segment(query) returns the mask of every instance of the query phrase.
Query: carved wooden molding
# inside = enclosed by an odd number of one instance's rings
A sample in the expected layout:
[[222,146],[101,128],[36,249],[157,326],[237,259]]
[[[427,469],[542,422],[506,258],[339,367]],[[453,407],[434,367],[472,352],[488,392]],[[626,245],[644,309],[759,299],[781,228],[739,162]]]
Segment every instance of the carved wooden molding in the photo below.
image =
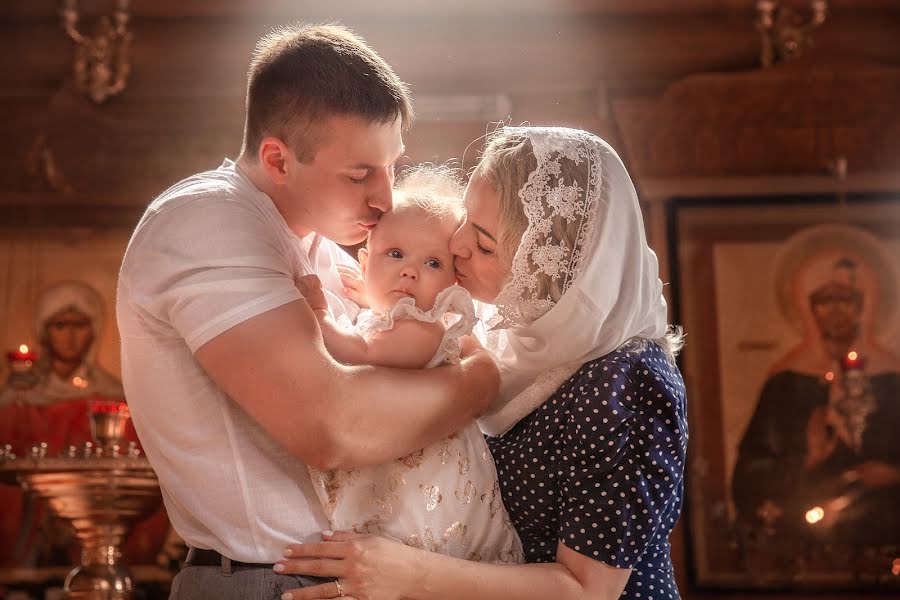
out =
[[658,99],[620,99],[612,104],[631,167],[639,180],[824,174],[838,156],[846,157],[850,173],[896,173],[900,164],[900,111],[896,110],[900,92],[900,68],[857,62],[823,62],[810,59],[749,72],[693,75],[674,83]]

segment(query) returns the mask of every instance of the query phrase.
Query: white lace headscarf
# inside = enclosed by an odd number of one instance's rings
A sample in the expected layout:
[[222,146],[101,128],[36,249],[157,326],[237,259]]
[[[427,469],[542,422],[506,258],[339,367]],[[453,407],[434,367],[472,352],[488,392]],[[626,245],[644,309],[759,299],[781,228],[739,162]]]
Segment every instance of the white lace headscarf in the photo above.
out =
[[501,435],[542,403],[584,363],[606,355],[633,338],[663,339],[667,331],[667,307],[662,292],[657,259],[647,243],[637,195],[621,159],[611,147],[595,135],[579,130],[554,127],[507,127],[499,135],[524,137],[530,144],[537,164],[518,193],[528,223],[512,261],[510,277],[496,298],[494,310],[483,314],[491,328],[482,340],[498,361],[502,379],[500,397],[480,422],[481,428],[490,435]]

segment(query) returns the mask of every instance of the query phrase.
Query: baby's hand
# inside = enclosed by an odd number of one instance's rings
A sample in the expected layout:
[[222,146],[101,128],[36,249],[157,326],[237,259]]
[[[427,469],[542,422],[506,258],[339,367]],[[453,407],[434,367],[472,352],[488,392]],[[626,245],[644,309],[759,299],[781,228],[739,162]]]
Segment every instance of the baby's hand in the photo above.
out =
[[328,304],[321,286],[321,282],[317,275],[312,274],[299,277],[295,280],[295,284],[310,306],[312,310],[318,314],[321,312],[327,314],[328,308]]
[[364,282],[358,271],[350,267],[343,265],[338,265],[337,269],[340,275],[342,283],[344,287],[343,292],[345,296],[361,307],[367,308],[368,304],[365,293],[365,287]]

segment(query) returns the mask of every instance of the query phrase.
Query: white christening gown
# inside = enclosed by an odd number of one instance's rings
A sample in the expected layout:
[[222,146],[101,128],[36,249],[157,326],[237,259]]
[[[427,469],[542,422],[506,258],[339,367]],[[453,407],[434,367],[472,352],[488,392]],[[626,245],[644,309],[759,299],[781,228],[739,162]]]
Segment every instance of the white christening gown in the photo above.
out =
[[[505,563],[523,562],[522,546],[503,505],[495,465],[479,428],[474,421],[447,438],[402,458],[380,465],[344,470],[310,470],[314,486],[333,530],[383,535],[411,546],[469,560]],[[427,366],[431,367],[459,361],[459,338],[469,333],[476,322],[471,298],[465,289],[455,284],[438,294],[433,309],[424,311],[416,307],[412,298],[402,298],[387,313],[378,315],[365,311],[357,320],[356,331],[366,339],[378,332],[391,329],[397,320],[412,319],[427,322],[443,321],[446,330],[438,350]]]

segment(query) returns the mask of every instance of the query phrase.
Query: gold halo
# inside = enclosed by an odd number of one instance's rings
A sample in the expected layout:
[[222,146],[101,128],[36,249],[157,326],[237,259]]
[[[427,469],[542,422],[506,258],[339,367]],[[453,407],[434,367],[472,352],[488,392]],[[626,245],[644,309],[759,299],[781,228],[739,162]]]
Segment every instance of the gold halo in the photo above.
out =
[[842,224],[826,224],[805,228],[792,235],[785,243],[776,259],[775,280],[775,291],[779,308],[786,322],[802,334],[807,328],[806,310],[802,313],[797,301],[795,288],[799,274],[816,262],[826,260],[833,261],[838,255],[854,259],[870,274],[869,281],[863,285],[871,289],[864,289],[866,306],[877,297],[876,311],[870,316],[879,331],[885,331],[892,323],[897,309],[898,273],[881,241],[870,232],[860,228]]

